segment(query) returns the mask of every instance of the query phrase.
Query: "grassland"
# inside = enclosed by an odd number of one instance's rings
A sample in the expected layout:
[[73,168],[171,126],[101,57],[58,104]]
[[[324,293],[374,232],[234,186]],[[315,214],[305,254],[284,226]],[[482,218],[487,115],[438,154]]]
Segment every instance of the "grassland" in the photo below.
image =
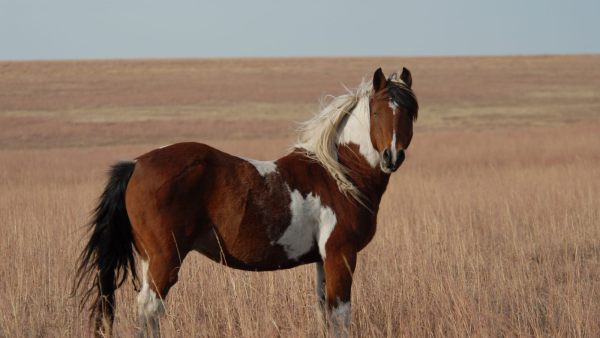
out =
[[[407,161],[392,179],[383,201],[375,240],[360,254],[353,290],[353,336],[546,336],[600,337],[600,56],[546,56],[538,57],[207,60],[23,62],[0,63],[0,337],[87,337],[87,315],[69,295],[75,260],[85,239],[82,229],[103,186],[107,166],[118,159],[131,158],[160,145],[186,140],[207,142],[233,153],[267,160],[284,154],[293,140],[294,121],[303,121],[317,110],[319,96],[342,93],[341,83],[351,86],[380,66],[387,72],[405,65],[411,69],[422,109]],[[184,262],[179,282],[171,291],[162,333],[168,337],[210,336],[289,337],[322,335],[313,288],[313,266],[271,273],[252,273],[225,269],[194,253]],[[128,284],[117,293],[118,317],[115,329],[120,337],[133,335],[135,290]]]

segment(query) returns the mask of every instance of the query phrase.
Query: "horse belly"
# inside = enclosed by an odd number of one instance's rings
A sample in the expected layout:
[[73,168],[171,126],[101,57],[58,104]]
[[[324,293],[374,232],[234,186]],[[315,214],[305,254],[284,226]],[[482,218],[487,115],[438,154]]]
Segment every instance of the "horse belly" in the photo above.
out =
[[302,243],[304,249],[301,255],[290,257],[289,252],[280,241],[292,223],[292,213],[290,207],[292,203],[289,187],[284,183],[278,175],[274,174],[264,177],[253,177],[257,181],[252,184],[247,184],[248,189],[243,189],[225,199],[221,199],[219,210],[214,213],[212,234],[204,235],[204,242],[199,243],[199,250],[210,258],[236,268],[250,270],[270,270],[293,267],[304,263],[313,262],[319,259],[318,252],[310,224],[306,225],[307,233],[297,230],[295,234]]

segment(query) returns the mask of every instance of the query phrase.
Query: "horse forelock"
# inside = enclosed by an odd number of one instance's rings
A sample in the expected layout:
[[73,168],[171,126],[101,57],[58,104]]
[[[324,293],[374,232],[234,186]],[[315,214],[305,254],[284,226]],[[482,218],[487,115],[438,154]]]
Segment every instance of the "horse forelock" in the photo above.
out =
[[392,102],[398,106],[401,106],[405,107],[413,120],[417,120],[419,105],[416,96],[411,88],[401,79],[397,73],[393,73],[389,78],[387,87],[385,92],[389,97]]

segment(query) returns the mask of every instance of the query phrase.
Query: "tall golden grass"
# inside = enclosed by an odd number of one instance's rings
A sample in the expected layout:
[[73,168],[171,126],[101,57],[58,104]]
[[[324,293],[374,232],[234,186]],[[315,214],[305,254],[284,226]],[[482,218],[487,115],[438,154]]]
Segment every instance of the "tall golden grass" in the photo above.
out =
[[[387,73],[405,66],[411,69],[422,109],[406,163],[393,176],[381,206],[377,235],[360,256],[354,279],[352,335],[357,336],[476,336],[600,337],[600,99],[600,55],[569,56],[457,58],[374,58],[36,62],[0,62],[0,337],[88,337],[87,314],[70,294],[75,261],[86,239],[83,227],[102,189],[108,166],[118,160],[134,157],[157,146],[184,140],[201,140],[238,155],[266,159],[283,155],[292,141],[293,121],[307,120],[320,95],[342,93],[341,82],[351,86],[381,65]],[[166,337],[215,336],[272,337],[322,336],[314,292],[314,267],[306,266],[286,271],[255,273],[230,270],[193,253],[184,262],[179,281],[168,297],[162,332]],[[132,336],[135,323],[135,292],[129,283],[117,292],[117,336]]]
[[[405,164],[393,177],[382,202],[376,238],[360,255],[354,279],[352,333],[356,336],[538,336],[600,337],[600,144],[600,126],[575,124],[533,128],[506,128],[484,131],[417,131]],[[121,158],[135,157],[151,146],[123,146],[43,149],[0,149],[0,337],[79,337],[89,335],[86,311],[80,311],[70,293],[75,260],[86,238],[82,228],[102,188],[107,165]],[[274,337],[322,336],[313,285],[314,266],[307,266],[285,271],[258,273],[236,271],[215,264],[195,253],[185,260],[179,281],[169,295],[161,332],[167,337],[215,336]],[[282,154],[289,139],[248,141],[218,141],[214,144],[234,153],[266,159]],[[117,318],[115,330],[120,337],[133,335],[135,291],[129,283],[117,292]]]

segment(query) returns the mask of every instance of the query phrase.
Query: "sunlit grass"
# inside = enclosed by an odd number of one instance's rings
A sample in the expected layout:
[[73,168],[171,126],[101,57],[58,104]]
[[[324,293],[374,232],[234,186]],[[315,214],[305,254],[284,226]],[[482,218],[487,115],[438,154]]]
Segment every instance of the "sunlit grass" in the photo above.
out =
[[[485,132],[424,132],[416,136],[405,165],[395,174],[384,198],[374,241],[360,254],[353,290],[353,333],[357,336],[574,336],[600,336],[600,244],[600,162],[598,126],[573,126],[538,129],[500,130]],[[69,294],[75,259],[83,245],[82,227],[102,187],[106,166],[115,160],[140,154],[148,146],[0,151],[0,228],[0,250],[5,258],[0,261],[0,336],[87,336],[87,311],[80,312]],[[257,273],[236,271],[219,266],[195,253],[184,262],[179,281],[169,295],[162,331],[166,337],[210,336],[318,336],[322,334],[313,287],[314,269],[311,265],[281,272]],[[115,330],[122,336],[133,335],[135,290],[128,284],[117,293],[118,317]],[[243,155],[265,158],[276,156],[287,146],[286,143],[223,141],[218,146]]]

